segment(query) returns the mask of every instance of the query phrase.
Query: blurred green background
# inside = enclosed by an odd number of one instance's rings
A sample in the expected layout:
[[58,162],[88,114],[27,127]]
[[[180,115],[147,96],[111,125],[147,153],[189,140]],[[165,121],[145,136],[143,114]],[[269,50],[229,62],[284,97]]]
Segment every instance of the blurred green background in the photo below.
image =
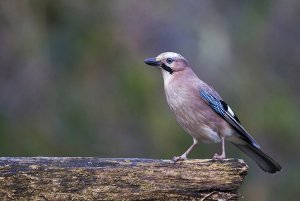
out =
[[[213,1],[201,0],[172,1],[128,0],[92,1],[14,1],[0,1],[0,156],[81,156],[114,157],[171,158],[184,152],[192,144],[192,139],[178,126],[167,105],[164,97],[162,76],[158,70],[146,66],[143,62],[144,58],[157,56],[160,52],[171,51],[178,52],[187,58],[200,78],[212,85],[234,109],[246,128],[261,145],[263,149],[281,163],[284,172],[273,175],[266,174],[258,168],[256,164],[231,145],[227,146],[227,156],[245,159],[250,167],[249,173],[241,190],[246,200],[297,200],[300,187],[300,156],[299,151],[300,143],[300,103],[300,1],[294,0],[281,1],[277,0],[271,1]],[[215,152],[220,152],[220,145],[202,144],[190,154],[192,158],[211,158]]]

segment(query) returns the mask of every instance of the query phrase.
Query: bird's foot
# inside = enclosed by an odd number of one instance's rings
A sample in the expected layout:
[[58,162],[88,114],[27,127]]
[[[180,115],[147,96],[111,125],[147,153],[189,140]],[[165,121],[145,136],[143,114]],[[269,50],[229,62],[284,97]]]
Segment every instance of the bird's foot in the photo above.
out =
[[218,155],[216,152],[213,157],[214,160],[222,160],[226,158],[225,154]]
[[175,164],[177,161],[182,161],[187,159],[188,158],[184,155],[180,155],[182,156],[174,156],[172,160]]

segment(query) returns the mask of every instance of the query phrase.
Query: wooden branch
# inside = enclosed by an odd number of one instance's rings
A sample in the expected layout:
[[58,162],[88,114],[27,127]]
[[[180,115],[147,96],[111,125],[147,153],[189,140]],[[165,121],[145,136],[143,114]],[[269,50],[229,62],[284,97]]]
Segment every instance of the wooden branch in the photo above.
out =
[[242,160],[234,159],[227,159],[222,161],[206,160],[190,160],[174,163],[169,160],[135,159],[113,159],[91,158],[56,158],[40,157],[28,158],[2,157],[0,160],[0,194],[1,200],[223,200],[237,200],[240,196],[237,190],[247,172],[248,167]]

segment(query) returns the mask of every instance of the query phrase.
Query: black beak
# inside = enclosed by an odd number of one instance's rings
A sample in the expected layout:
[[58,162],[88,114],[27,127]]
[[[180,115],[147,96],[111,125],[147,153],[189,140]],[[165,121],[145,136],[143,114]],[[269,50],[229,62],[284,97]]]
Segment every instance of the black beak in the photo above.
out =
[[144,61],[147,65],[154,66],[160,66],[161,64],[161,62],[156,60],[156,58],[147,58],[149,59],[145,59]]

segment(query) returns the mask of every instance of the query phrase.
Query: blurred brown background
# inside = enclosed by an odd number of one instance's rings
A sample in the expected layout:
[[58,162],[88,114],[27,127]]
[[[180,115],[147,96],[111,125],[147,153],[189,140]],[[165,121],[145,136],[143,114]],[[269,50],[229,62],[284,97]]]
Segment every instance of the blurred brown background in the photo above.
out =
[[[144,64],[143,60],[166,51],[178,52],[187,58],[200,78],[212,85],[234,109],[246,128],[261,145],[263,149],[282,164],[284,171],[276,175],[270,175],[263,172],[253,162],[234,147],[228,144],[228,157],[244,158],[251,168],[241,191],[246,200],[296,200],[299,194],[300,168],[299,148],[300,144],[300,106],[300,1],[295,0],[241,1],[199,1],[195,0],[177,1],[124,0],[96,1],[15,1],[0,1],[0,156],[83,156],[116,157],[170,158],[185,151],[192,142],[192,138],[186,134],[177,124],[167,106],[164,95],[162,78],[159,71]],[[220,145],[208,145],[202,144],[192,152],[191,158],[210,158],[215,152],[220,151]]]

